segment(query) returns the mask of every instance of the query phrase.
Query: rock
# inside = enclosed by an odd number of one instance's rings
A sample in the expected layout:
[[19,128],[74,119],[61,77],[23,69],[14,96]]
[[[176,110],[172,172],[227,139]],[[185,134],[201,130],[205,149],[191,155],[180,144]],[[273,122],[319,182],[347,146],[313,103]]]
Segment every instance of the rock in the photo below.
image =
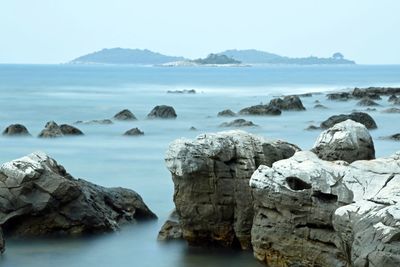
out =
[[306,110],[302,103],[302,102],[298,96],[286,96],[282,99],[280,98],[272,99],[268,105],[276,107],[281,110],[286,110],[301,111]]
[[320,130],[321,128],[317,126],[313,125],[309,125],[311,126],[308,126],[305,130],[311,131],[314,130]]
[[192,126],[188,129],[191,131],[197,131],[197,128],[193,126]]
[[0,226],[0,254],[4,253],[5,249],[5,243],[2,230]]
[[393,140],[396,141],[400,141],[400,133],[399,133],[386,137],[381,138],[383,139]]
[[302,93],[304,94],[299,94],[295,96],[304,97],[312,97],[313,95],[313,93]]
[[60,129],[63,135],[84,135],[82,131],[75,127],[67,124],[62,124],[61,126],[60,124]]
[[26,127],[24,125],[20,124],[11,124],[13,125],[9,125],[3,132],[3,136],[30,136],[30,134]]
[[129,130],[124,133],[125,136],[139,136],[144,135],[144,132],[142,131],[138,128],[133,128]]
[[348,100],[353,98],[351,94],[348,92],[340,92],[338,93],[333,93],[327,94],[327,96],[328,100],[343,101],[348,101]]
[[82,179],[75,179],[60,165],[53,159],[41,152],[37,152],[16,160],[5,163],[0,167],[0,224],[7,235],[16,236],[33,236],[53,234],[78,234],[103,232],[117,230],[122,223],[156,218],[137,193],[131,190],[122,188],[107,188],[96,185]]
[[315,106],[314,104],[314,109],[329,109],[327,107],[321,104],[316,104]]
[[373,99],[380,99],[381,94],[382,95],[387,95],[400,94],[400,88],[388,87],[371,87],[367,88],[359,89],[361,88],[355,88],[352,93],[353,96],[357,98],[362,98],[367,96]]
[[367,108],[366,111],[373,112],[377,111],[377,109],[375,108]]
[[400,265],[400,247],[399,243],[400,229],[400,185],[400,152],[388,158],[365,161],[361,160],[348,164],[342,161],[330,162],[319,159],[313,152],[297,152],[293,157],[273,163],[272,167],[260,166],[251,177],[250,183],[255,201],[255,215],[251,234],[254,253],[257,259],[265,262],[270,266],[353,266],[357,267],[372,266],[380,266],[387,267]]
[[236,119],[233,121],[229,122],[225,122],[219,125],[219,127],[256,127],[259,126],[255,124],[251,121],[249,121],[242,119]]
[[227,110],[224,110],[218,113],[217,116],[220,117],[235,117],[236,115],[236,113],[229,109],[225,109]]
[[196,91],[194,89],[190,89],[190,90],[185,89],[183,90],[168,90],[167,93],[170,94],[196,94]]
[[392,102],[398,99],[399,98],[395,95],[391,95],[388,99],[388,102]]
[[113,118],[116,120],[127,121],[137,120],[137,119],[133,113],[129,110],[127,109],[125,109],[115,114]]
[[281,115],[281,110],[278,108],[273,106],[267,105],[257,105],[249,107],[248,107],[241,110],[239,112],[240,115],[258,115],[256,116],[270,115],[274,116]]
[[332,127],[322,132],[319,136],[311,151],[313,151],[320,159],[331,161],[342,160],[350,163],[357,160],[369,160],[375,158],[375,150],[373,141],[367,129],[363,124],[355,122],[351,120],[347,120],[336,124]]
[[183,239],[182,229],[179,222],[179,218],[176,212],[176,210],[174,210],[167,221],[164,223],[160,231],[159,232],[157,239],[159,241],[167,241],[174,240]]
[[179,139],[170,144],[165,159],[167,167],[171,173],[174,184],[174,201],[182,229],[184,238],[191,245],[202,245],[206,246],[211,244],[230,247],[240,244],[243,249],[250,249],[250,233],[253,217],[253,199],[248,185],[250,176],[261,163],[270,166],[273,162],[292,156],[295,151],[300,150],[296,146],[282,141],[272,141],[241,131],[236,130],[211,134],[201,134],[195,140]]
[[361,99],[357,104],[359,106],[379,106],[379,104],[374,101],[370,98],[369,97],[365,97]]
[[58,124],[53,121],[48,121],[50,122],[47,122],[44,129],[39,133],[38,137],[43,138],[51,138],[62,137],[63,135],[63,134]]
[[400,105],[400,98],[398,98],[394,100],[391,102],[395,105]]
[[332,116],[323,122],[321,123],[320,127],[324,129],[329,128],[340,122],[344,121],[349,119],[362,124],[368,128],[366,129],[376,129],[377,127],[376,123],[370,115],[366,113],[360,112],[354,112],[350,114],[344,114]]
[[250,184],[255,201],[255,215],[251,235],[254,254],[256,258],[270,266],[346,266],[346,256],[340,248],[340,239],[333,229],[332,215],[338,207],[352,203],[353,194],[339,178],[341,171],[340,165],[320,160],[311,152],[297,152],[292,158],[275,162],[272,167],[260,166],[251,177]]
[[153,108],[153,109],[147,116],[147,118],[152,119],[157,119],[155,118],[164,119],[175,119],[177,116],[175,111],[173,107],[165,105],[161,105]]
[[112,120],[108,119],[101,119],[103,120],[98,120],[82,121],[77,121],[73,124],[86,124],[90,125],[95,124],[106,125],[113,124]]
[[384,113],[400,113],[400,109],[398,108],[389,108],[381,111]]
[[320,101],[319,100],[315,100],[314,103],[316,104],[320,104]]

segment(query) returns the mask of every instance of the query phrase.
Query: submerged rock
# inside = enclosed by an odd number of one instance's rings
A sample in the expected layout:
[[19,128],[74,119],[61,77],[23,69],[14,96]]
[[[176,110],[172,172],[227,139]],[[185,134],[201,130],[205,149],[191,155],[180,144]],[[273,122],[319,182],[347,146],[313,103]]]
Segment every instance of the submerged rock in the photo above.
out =
[[327,96],[328,100],[343,101],[348,101],[348,100],[353,98],[353,96],[348,92],[340,92],[338,93],[333,93],[327,94]]
[[281,110],[285,110],[300,111],[306,110],[302,103],[301,99],[297,96],[286,96],[282,99],[280,98],[272,99],[269,104],[271,106],[276,107]]
[[57,123],[53,121],[48,121],[50,122],[47,122],[44,129],[39,133],[38,137],[43,138],[51,138],[62,137],[63,135],[62,131],[61,131],[60,127]]
[[399,98],[395,95],[392,95],[388,98],[388,102],[393,102],[397,100]]
[[262,116],[269,115],[276,116],[281,115],[281,110],[278,108],[274,106],[266,105],[257,105],[249,107],[248,107],[241,110],[239,112],[240,115],[253,115]]
[[362,124],[368,128],[366,129],[376,129],[377,127],[376,123],[370,115],[366,113],[360,112],[354,112],[350,114],[342,114],[329,117],[328,119],[321,123],[320,127],[324,129],[329,128],[340,122],[344,121],[349,119]]
[[61,126],[60,124],[60,129],[64,136],[65,135],[84,135],[84,133],[79,129],[73,126],[66,124],[62,124]]
[[359,106],[379,106],[379,104],[374,101],[370,98],[369,97],[365,97],[361,99],[357,104]]
[[314,109],[329,109],[327,107],[321,104],[316,104],[315,106],[314,104]]
[[173,107],[171,106],[164,105],[160,105],[155,107],[154,107],[152,111],[147,115],[147,118],[152,119],[158,119],[156,118],[163,119],[175,119],[177,116],[175,111]]
[[381,111],[384,113],[400,113],[400,109],[398,108],[389,108]]
[[196,94],[196,90],[192,89],[185,89],[183,90],[168,90],[167,93],[170,94]]
[[144,135],[144,132],[142,131],[138,128],[133,128],[129,130],[124,133],[125,136],[139,136]]
[[3,136],[29,136],[31,135],[28,130],[24,125],[20,124],[11,124],[13,125],[9,125],[3,132]]
[[82,121],[77,121],[73,124],[89,124],[87,125],[95,124],[106,125],[113,124],[112,120],[108,119],[104,119],[100,120],[96,120]]
[[367,129],[363,124],[355,122],[351,120],[347,120],[336,124],[332,127],[322,132],[319,136],[311,151],[318,155],[319,158],[330,161],[343,160],[350,163],[357,160],[369,160],[375,158],[375,152],[373,140]]
[[393,140],[396,141],[400,141],[400,133],[398,133],[387,137],[383,137],[383,139]]
[[112,231],[118,228],[121,223],[147,219],[157,218],[145,204],[139,194],[131,190],[122,188],[107,188],[96,185],[82,179],[75,179],[60,165],[53,159],[41,152],[37,152],[16,160],[5,163],[0,167],[0,197],[1,201],[0,214],[0,224],[6,234],[18,236],[29,236],[53,234],[79,234]]
[[170,144],[165,159],[167,167],[171,173],[174,184],[174,201],[182,229],[184,238],[190,245],[204,245],[215,244],[227,247],[235,246],[238,242],[243,249],[250,249],[250,234],[253,218],[253,198],[250,191],[249,178],[260,163],[271,166],[273,162],[292,156],[299,148],[291,144],[281,141],[272,141],[241,131],[236,130],[211,134],[202,134],[194,140],[179,139]]
[[305,130],[310,131],[316,130],[320,130],[321,128],[317,126],[313,125],[308,126]]
[[235,117],[236,115],[236,113],[229,109],[225,109],[227,110],[224,110],[218,113],[217,116],[220,117]]
[[251,121],[249,121],[242,119],[236,119],[236,120],[229,122],[225,122],[219,125],[219,127],[254,127],[259,126],[255,124]]
[[133,113],[129,110],[127,109],[125,109],[115,114],[113,118],[116,120],[127,121],[137,120],[137,119]]

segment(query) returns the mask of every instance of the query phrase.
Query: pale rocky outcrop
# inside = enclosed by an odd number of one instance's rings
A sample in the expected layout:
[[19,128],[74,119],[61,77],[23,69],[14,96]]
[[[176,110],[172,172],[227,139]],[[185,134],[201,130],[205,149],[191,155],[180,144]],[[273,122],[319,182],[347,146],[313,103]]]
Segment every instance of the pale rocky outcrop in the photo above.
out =
[[137,193],[131,190],[122,188],[105,188],[91,183],[82,179],[75,179],[60,165],[53,159],[40,151],[21,158],[3,164],[0,168],[0,224],[7,235],[28,236],[54,234],[77,234],[102,232],[116,230],[121,223],[139,220],[156,218]]
[[293,157],[274,163],[272,167],[260,166],[251,178],[250,182],[255,200],[255,214],[252,231],[252,243],[255,257],[271,266],[380,266],[387,267],[400,265],[400,208],[398,204],[400,200],[400,153],[388,158],[354,162],[350,165],[342,161],[333,162],[323,161],[311,152],[297,152]]
[[312,149],[313,152],[317,154],[319,158],[330,161],[339,160],[343,160],[350,163],[354,161],[363,159],[367,160],[375,158],[375,150],[373,141],[367,129],[363,124],[355,122],[351,120],[347,120],[336,124],[321,133],[318,138]]
[[271,166],[273,162],[290,157],[299,149],[294,145],[281,141],[272,141],[238,130],[210,134],[202,134],[194,140],[179,139],[170,144],[165,160],[168,168],[171,173],[174,184],[174,200],[177,213],[179,217],[184,239],[193,245],[202,245],[215,244],[228,247],[239,245],[244,249],[250,248],[250,232],[253,220],[253,198],[250,191],[249,178],[260,164]]

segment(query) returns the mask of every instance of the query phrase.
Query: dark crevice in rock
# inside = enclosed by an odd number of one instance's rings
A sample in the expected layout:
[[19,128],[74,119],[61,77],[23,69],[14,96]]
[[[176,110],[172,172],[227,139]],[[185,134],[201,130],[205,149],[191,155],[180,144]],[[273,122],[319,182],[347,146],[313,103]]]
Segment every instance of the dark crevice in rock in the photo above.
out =
[[299,178],[295,177],[288,177],[287,176],[286,181],[290,189],[297,191],[303,190],[306,189],[310,189],[312,188],[311,184],[305,182]]
[[325,193],[318,191],[314,191],[312,194],[313,197],[315,197],[321,201],[327,203],[336,203],[338,199],[338,196],[333,194]]

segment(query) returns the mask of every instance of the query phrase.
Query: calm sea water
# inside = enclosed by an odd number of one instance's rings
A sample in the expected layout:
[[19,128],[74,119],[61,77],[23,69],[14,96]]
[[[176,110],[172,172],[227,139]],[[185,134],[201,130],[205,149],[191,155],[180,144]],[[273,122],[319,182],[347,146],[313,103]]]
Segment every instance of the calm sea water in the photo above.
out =
[[[181,137],[192,138],[201,133],[220,131],[219,124],[231,119],[217,118],[216,113],[227,108],[237,111],[246,106],[268,102],[274,96],[307,92],[317,92],[367,86],[400,86],[400,66],[325,66],[299,67],[293,66],[222,68],[171,68],[119,66],[27,65],[0,65],[0,129],[12,123],[23,123],[35,137],[47,121],[53,120],[59,123],[71,123],[75,121],[110,118],[121,109],[128,108],[140,119],[134,122],[117,122],[112,125],[79,125],[86,135],[81,137],[46,140],[35,138],[10,138],[0,137],[0,162],[5,162],[38,150],[44,151],[61,163],[75,177],[79,177],[104,186],[122,186],[136,190],[159,217],[158,222],[127,226],[116,233],[89,238],[57,239],[7,239],[6,253],[0,257],[0,266],[13,267],[38,266],[161,266],[181,267],[208,266],[261,266],[253,258],[251,253],[217,249],[188,248],[184,242],[158,243],[156,239],[158,231],[172,209],[173,184],[163,161],[168,144],[175,139]],[[295,143],[303,149],[311,148],[320,131],[304,131],[309,124],[318,124],[329,116],[340,113],[348,113],[355,109],[365,109],[356,106],[356,102],[328,102],[323,94],[317,94],[312,97],[302,98],[307,111],[301,112],[285,112],[279,117],[246,117],[261,127],[246,130],[266,137],[283,139]],[[385,97],[375,112],[370,112],[380,128],[371,132],[375,142],[377,156],[386,156],[400,150],[400,143],[378,139],[382,137],[400,132],[398,121],[400,114],[384,114],[379,111],[390,106]],[[160,104],[174,105],[179,117],[173,121],[145,120],[146,115],[153,107]],[[145,132],[145,136],[136,138],[122,137],[123,132],[136,126]],[[193,95],[166,94],[166,90],[177,90],[194,89],[199,93]],[[320,100],[329,110],[313,110],[314,100]],[[199,131],[189,131],[190,126],[196,127]]]

